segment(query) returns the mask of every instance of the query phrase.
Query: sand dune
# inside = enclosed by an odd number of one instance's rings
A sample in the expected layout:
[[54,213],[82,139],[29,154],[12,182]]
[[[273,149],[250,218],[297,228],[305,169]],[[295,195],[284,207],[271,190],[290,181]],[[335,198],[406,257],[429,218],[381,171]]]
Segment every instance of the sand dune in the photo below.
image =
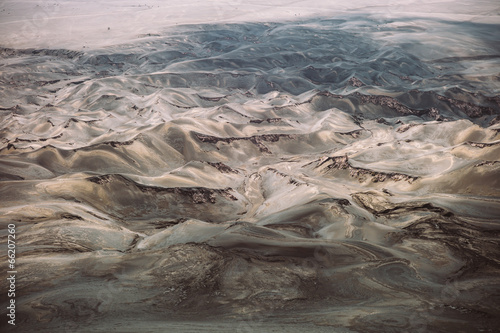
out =
[[[188,19],[191,8],[175,1],[171,14],[156,22],[118,22],[115,16],[153,19],[166,13],[162,3],[153,1],[144,5],[111,1],[95,4],[75,15],[80,3],[66,1],[43,7],[54,11],[39,31],[40,39],[26,43],[9,34],[0,39],[0,217],[3,226],[17,224],[17,330],[57,332],[72,331],[227,331],[396,332],[493,331],[498,327],[500,183],[500,127],[498,8],[486,0],[471,13],[461,1],[448,21],[442,7],[428,0],[418,11],[413,4],[369,8],[363,0],[341,5],[339,11],[298,1],[280,9],[258,1],[199,5],[207,9],[207,18]],[[57,21],[63,28],[86,17],[86,23],[48,38]],[[0,26],[10,34],[26,21],[9,17]],[[5,3],[2,8],[16,13],[33,5],[29,2]],[[185,10],[181,25],[164,22]],[[112,8],[109,25],[96,11]],[[99,28],[110,34],[108,39],[94,35]],[[89,41],[75,39],[86,31]],[[2,292],[2,305],[9,301]],[[0,326],[11,328],[4,319]]]

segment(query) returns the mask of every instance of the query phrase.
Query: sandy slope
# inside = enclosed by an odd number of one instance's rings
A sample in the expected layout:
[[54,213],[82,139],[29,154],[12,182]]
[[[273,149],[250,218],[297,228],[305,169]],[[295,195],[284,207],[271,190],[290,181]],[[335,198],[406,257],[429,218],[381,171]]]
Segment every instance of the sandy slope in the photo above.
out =
[[[79,331],[224,331],[401,332],[494,331],[498,326],[500,185],[500,101],[498,28],[495,3],[454,2],[453,15],[447,13],[450,2],[368,7],[366,0],[336,5],[298,1],[284,7],[266,2],[178,2],[165,9],[163,3],[93,2],[62,1],[53,3],[5,2],[0,12],[3,32],[0,66],[0,216],[4,243],[8,223],[16,223],[18,235],[18,331]],[[40,28],[32,34],[22,31],[32,15],[40,15]],[[22,40],[11,31],[26,33]],[[2,305],[9,301],[2,292]]]

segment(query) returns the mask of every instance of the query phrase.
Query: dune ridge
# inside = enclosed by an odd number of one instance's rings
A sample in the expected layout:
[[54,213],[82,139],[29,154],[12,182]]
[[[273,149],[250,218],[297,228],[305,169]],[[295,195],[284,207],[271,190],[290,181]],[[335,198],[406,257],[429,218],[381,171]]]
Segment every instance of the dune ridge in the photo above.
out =
[[[433,40],[420,34],[435,25],[453,37],[459,23],[427,20],[423,28],[406,21],[383,23],[371,17],[355,16],[351,19],[311,19],[293,22],[205,24],[170,27],[165,34],[142,36],[129,44],[80,50],[0,48],[0,218],[3,224],[16,223],[21,239],[18,248],[21,296],[18,309],[22,327],[49,331],[153,328],[163,323],[179,331],[239,328],[256,331],[267,327],[285,331],[300,329],[357,332],[393,331],[440,332],[459,328],[469,331],[493,331],[498,326],[500,182],[500,99],[498,44],[488,44],[480,35],[499,26],[470,23],[470,36],[484,47],[469,54],[454,56],[450,42],[428,55]],[[193,316],[210,324],[201,329]],[[409,47],[406,36],[421,40]]]

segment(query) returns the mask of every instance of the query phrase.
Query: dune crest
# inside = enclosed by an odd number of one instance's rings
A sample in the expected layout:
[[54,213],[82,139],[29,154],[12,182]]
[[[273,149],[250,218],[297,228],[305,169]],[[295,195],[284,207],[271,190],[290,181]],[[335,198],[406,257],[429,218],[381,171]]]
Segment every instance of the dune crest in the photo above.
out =
[[[409,19],[387,22],[370,16],[354,15],[349,19],[307,19],[292,22],[234,23],[174,26],[157,35],[146,34],[127,44],[80,50],[44,48],[2,48],[0,64],[0,217],[4,225],[15,223],[18,231],[19,313],[22,328],[52,331],[92,329],[161,329],[162,322],[174,331],[247,329],[254,331],[273,329],[289,332],[301,329],[322,332],[324,328],[350,332],[402,331],[429,332],[448,330],[491,331],[498,327],[498,294],[500,282],[500,97],[498,44],[489,44],[498,25],[422,19],[423,25]],[[483,48],[453,53],[448,37],[459,36],[464,30],[470,34],[458,40],[458,48],[470,38]],[[432,52],[434,26],[441,32],[442,44]],[[210,324],[201,329],[192,317]]]

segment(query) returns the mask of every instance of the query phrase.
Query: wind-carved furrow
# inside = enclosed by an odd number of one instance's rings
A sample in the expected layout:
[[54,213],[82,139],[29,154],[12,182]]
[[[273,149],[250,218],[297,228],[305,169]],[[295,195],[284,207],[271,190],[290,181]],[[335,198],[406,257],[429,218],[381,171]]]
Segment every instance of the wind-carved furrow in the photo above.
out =
[[489,166],[493,166],[499,164],[500,164],[500,161],[482,161],[482,162],[475,164],[474,167]]
[[446,102],[462,111],[470,117],[475,118],[481,117],[485,115],[489,115],[498,114],[493,108],[489,107],[481,106],[466,102],[437,95],[438,99]]
[[295,135],[285,134],[269,134],[259,135],[247,137],[225,137],[227,138],[217,137],[198,133],[194,133],[195,137],[199,140],[204,143],[209,143],[216,144],[219,142],[223,142],[229,144],[236,141],[248,141],[252,143],[258,147],[260,151],[264,153],[271,154],[271,152],[264,142],[272,142],[270,143],[278,142],[281,138],[292,139],[296,136]]
[[[108,146],[115,148],[123,146],[129,146],[133,144],[136,139],[125,141],[108,141],[92,144],[90,145],[72,149],[62,149],[53,145],[54,144],[48,144],[35,150],[31,147],[28,151],[36,152],[40,151],[49,150],[54,150],[60,152],[64,156],[69,156],[75,153],[83,151],[87,151],[97,149]],[[43,142],[54,139],[58,139],[64,135],[63,133],[59,135],[51,138],[45,138],[36,140],[20,139],[15,139],[14,143],[10,143],[4,148],[1,151],[4,149],[9,150],[20,150],[14,144],[15,142],[22,143],[20,142],[34,143]],[[23,148],[23,152],[25,152],[25,148]]]
[[283,173],[273,168],[266,169],[280,176],[281,177],[289,179],[289,183],[296,186],[306,185],[308,184],[303,182],[295,179],[289,175]]
[[379,182],[383,182],[387,180],[398,181],[405,181],[411,184],[421,177],[416,176],[412,176],[405,174],[393,172],[389,173],[385,172],[381,172],[363,168],[357,167],[352,166],[347,155],[343,156],[337,156],[324,158],[317,162],[316,168],[320,169],[324,172],[327,172],[331,170],[348,170],[351,177],[357,178],[362,181],[368,176],[372,177],[371,181],[375,183]]
[[359,93],[354,93],[353,96],[360,101],[361,104],[365,104],[369,103],[381,106],[385,106],[396,111],[401,114],[406,115],[416,115],[420,116],[426,113],[430,112],[430,110],[419,110],[410,108],[404,105],[396,99],[388,96],[379,96],[363,95]]
[[132,186],[144,193],[159,194],[159,195],[167,193],[179,195],[191,198],[192,202],[196,204],[207,203],[215,203],[218,195],[234,201],[239,200],[231,194],[232,188],[218,189],[211,189],[199,187],[187,188],[176,187],[168,188],[153,186],[149,186],[137,183],[129,179],[122,175],[104,175],[102,176],[96,176],[87,178],[88,181],[101,185],[105,185],[114,182],[120,182],[125,184],[125,186]]
[[212,166],[218,170],[223,173],[228,173],[239,174],[239,171],[232,168],[225,164],[221,162],[205,162],[208,164]]
[[359,204],[367,210],[376,216],[386,216],[407,214],[422,211],[420,212],[438,213],[444,216],[451,216],[454,214],[442,207],[437,207],[431,203],[427,202],[410,202],[392,203],[387,198],[394,195],[385,189],[381,193],[374,191],[362,192],[351,194],[352,198]]
[[468,141],[470,142],[465,142],[464,144],[469,146],[482,149],[483,148],[493,147],[496,146],[500,145],[500,141],[487,143],[483,142],[476,142]]
[[[370,104],[387,108],[393,110],[401,115],[410,115],[423,116],[428,115],[436,118],[439,120],[444,118],[439,113],[439,109],[444,109],[457,110],[463,112],[472,119],[488,116],[498,115],[500,112],[500,106],[496,98],[480,98],[489,102],[493,106],[484,106],[448,97],[432,92],[428,92],[416,90],[412,90],[402,94],[396,98],[384,95],[367,95],[359,92],[343,95],[334,93],[327,91],[321,91],[315,95],[319,97],[327,97],[339,101],[352,101],[362,105]],[[403,103],[401,100],[417,100],[419,99],[425,100],[431,99],[435,101],[434,105],[423,108],[408,102]],[[314,97],[309,100],[305,103],[311,103]],[[415,99],[415,95],[420,97]],[[476,94],[470,94],[472,97]]]
[[14,141],[14,143],[19,142],[30,142],[28,143],[37,142],[44,142],[48,140],[52,140],[60,138],[63,136],[63,133],[61,133],[57,135],[52,137],[47,138],[31,139],[26,139],[16,138]]

